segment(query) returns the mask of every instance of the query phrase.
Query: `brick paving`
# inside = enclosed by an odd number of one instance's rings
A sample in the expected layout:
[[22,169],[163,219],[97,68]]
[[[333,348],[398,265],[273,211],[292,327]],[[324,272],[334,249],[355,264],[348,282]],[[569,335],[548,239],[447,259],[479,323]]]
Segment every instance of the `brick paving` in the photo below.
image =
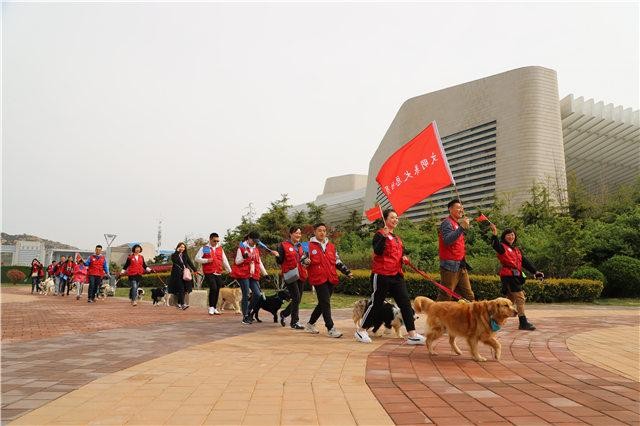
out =
[[[460,356],[451,354],[447,339],[440,339],[436,345],[437,356],[429,356],[424,347],[410,347],[395,340],[387,342],[368,356],[366,382],[396,424],[517,424],[640,424],[640,385],[638,381],[640,322],[637,309],[573,308],[561,310],[556,307],[532,311],[538,331],[526,332],[507,326],[499,334],[503,349],[501,362],[474,363],[465,342],[457,342],[464,353]],[[597,344],[601,350],[608,343],[610,351],[591,352]],[[571,338],[578,354],[572,352],[566,344]],[[481,353],[490,360],[490,349],[482,347]]]
[[[515,320],[498,333],[503,344],[503,360],[474,363],[463,341],[459,343],[464,355],[452,356],[445,338],[438,343],[439,356],[430,357],[424,347],[410,347],[391,337],[377,338],[370,346],[354,342],[349,310],[335,310],[336,323],[346,334],[341,340],[299,332],[270,323],[243,327],[235,314],[209,318],[203,310],[178,311],[174,308],[156,308],[145,302],[133,309],[125,299],[110,299],[92,306],[66,298],[24,295],[24,289],[2,288],[2,421],[20,424],[420,424],[640,424],[639,347],[640,318],[638,309],[590,306],[552,305],[530,306],[528,314],[540,331],[519,332]],[[425,320],[418,320],[418,331],[422,331]]]

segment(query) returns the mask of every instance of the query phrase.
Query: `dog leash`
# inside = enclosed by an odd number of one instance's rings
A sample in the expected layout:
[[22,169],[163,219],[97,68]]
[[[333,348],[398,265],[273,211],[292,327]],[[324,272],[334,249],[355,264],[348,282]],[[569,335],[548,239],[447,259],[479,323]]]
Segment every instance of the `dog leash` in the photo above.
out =
[[435,285],[443,291],[449,295],[455,298],[459,301],[468,302],[467,300],[463,298],[452,290],[441,284],[432,279],[428,274],[422,271],[415,266],[409,261],[407,264],[409,266],[416,272],[422,276]]

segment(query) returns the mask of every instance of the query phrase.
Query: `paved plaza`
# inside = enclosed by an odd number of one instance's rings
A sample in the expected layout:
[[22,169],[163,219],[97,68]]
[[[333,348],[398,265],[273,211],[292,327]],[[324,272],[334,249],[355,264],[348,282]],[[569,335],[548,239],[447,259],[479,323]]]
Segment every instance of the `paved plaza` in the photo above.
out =
[[[31,296],[25,287],[3,287],[1,295],[2,321],[2,423],[29,425],[56,424],[96,424],[339,425],[428,424],[455,425],[480,424],[503,425],[582,424],[605,425],[640,424],[640,312],[638,308],[583,305],[531,305],[527,315],[539,329],[533,332],[517,331],[517,320],[512,318],[498,334],[504,348],[502,361],[473,362],[465,342],[459,341],[463,356],[451,355],[446,338],[437,343],[438,356],[429,356],[425,347],[406,346],[401,339],[384,336],[367,345],[354,342],[350,309],[334,310],[336,326],[346,334],[340,339],[328,338],[324,328],[318,336],[268,322],[269,313],[262,314],[263,323],[246,326],[232,312],[210,318],[204,309],[178,310],[172,307],[155,307],[146,301],[133,308],[126,299],[112,298],[90,305],[73,297]],[[418,331],[424,332],[424,317],[417,320]],[[480,352],[489,359],[489,349],[483,346]],[[310,312],[302,311],[301,318],[306,321]]]

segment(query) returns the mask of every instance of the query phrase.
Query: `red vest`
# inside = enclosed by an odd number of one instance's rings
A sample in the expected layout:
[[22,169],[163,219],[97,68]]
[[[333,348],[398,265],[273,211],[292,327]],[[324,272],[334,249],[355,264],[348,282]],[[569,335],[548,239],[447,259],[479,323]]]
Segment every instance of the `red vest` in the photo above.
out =
[[320,243],[313,241],[309,243],[309,258],[311,262],[308,268],[308,280],[310,285],[320,285],[329,282],[336,285],[338,284],[338,277],[336,269],[336,250],[334,245],[330,242],[327,243],[325,252],[323,251]]
[[212,259],[212,261],[203,264],[202,269],[204,274],[221,274],[223,271],[223,247],[216,247],[212,248],[211,246],[207,245],[203,247],[203,258],[208,259]]
[[64,272],[64,274],[68,276],[68,277],[72,277],[75,267],[75,262],[71,261],[67,261],[65,265]]
[[[242,254],[247,253],[248,257],[244,259],[240,265],[236,264],[235,259],[232,266],[232,277],[241,279],[252,278],[259,281],[260,275],[260,257],[259,250],[256,246],[251,252],[247,247],[241,246],[239,248]],[[251,275],[251,265],[252,261],[254,265],[254,271]]]
[[293,269],[297,266],[298,268],[300,279],[301,281],[305,281],[308,275],[306,267],[305,269],[300,262],[300,258],[301,258],[304,252],[300,244],[297,248],[291,243],[293,242],[287,240],[282,242],[282,245],[284,249],[284,258],[283,262],[281,266],[281,270],[283,274]]
[[47,272],[49,276],[53,276],[55,272],[56,266],[58,265],[54,264],[52,264],[47,267]]
[[95,254],[90,256],[90,263],[88,269],[88,276],[104,276],[104,264],[106,260],[103,255],[97,256]]
[[139,254],[137,262],[135,259],[135,255],[131,254],[128,258],[129,262],[129,265],[126,271],[127,275],[130,276],[140,275],[144,274],[144,260],[143,256]]
[[499,276],[513,276],[512,270],[517,269],[520,273],[522,269],[522,255],[520,251],[517,247],[511,247],[505,243],[501,243],[504,250],[503,254],[496,253],[497,257],[500,262],[502,266],[499,272]]
[[[438,233],[439,245],[439,258],[442,260],[447,260],[460,261],[464,258],[466,253],[464,236],[462,233],[454,242],[454,243],[448,246],[444,244],[443,238],[440,232]],[[452,225],[454,230],[458,229],[460,225],[454,220],[449,216],[444,220],[449,220]]]
[[[389,234],[386,238],[386,241],[384,251],[382,255],[378,255],[374,253],[372,263],[372,272],[376,274],[394,276],[398,274],[403,275],[402,265],[403,245],[401,239],[393,234]],[[380,229],[378,233],[383,234]]]
[[73,277],[73,281],[76,282],[80,283],[84,283],[88,282],[87,277],[87,267],[83,264],[76,264]]
[[35,272],[39,278],[44,276],[44,271],[43,267],[39,264],[35,264],[34,266],[33,264],[33,272]]
[[[58,276],[62,274],[63,272],[64,267],[64,263],[60,262],[58,262],[54,267],[54,275]],[[65,262],[66,264],[66,261]]]

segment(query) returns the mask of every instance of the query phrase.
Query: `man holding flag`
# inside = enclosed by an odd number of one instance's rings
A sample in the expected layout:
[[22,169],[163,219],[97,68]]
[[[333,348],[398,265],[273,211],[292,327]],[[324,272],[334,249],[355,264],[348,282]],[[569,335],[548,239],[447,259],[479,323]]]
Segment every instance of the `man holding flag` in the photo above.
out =
[[[470,223],[468,218],[464,216],[464,210],[461,202],[457,199],[453,199],[448,204],[449,215],[441,223],[438,234],[441,283],[451,290],[459,294],[465,299],[469,301],[474,301],[474,294],[471,287],[468,275],[468,265],[465,260],[466,251],[465,246],[465,233],[469,229]],[[446,301],[451,300],[451,296],[440,289],[437,301]]]

